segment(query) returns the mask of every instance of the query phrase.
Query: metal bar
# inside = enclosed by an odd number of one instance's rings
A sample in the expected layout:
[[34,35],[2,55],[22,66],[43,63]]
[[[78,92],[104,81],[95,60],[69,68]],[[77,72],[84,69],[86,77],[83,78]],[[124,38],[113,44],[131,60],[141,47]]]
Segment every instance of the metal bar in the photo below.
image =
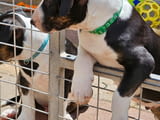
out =
[[13,66],[27,70],[29,70],[33,72],[40,73],[40,74],[49,75],[49,74],[50,73],[41,71],[37,70],[34,70],[30,68],[24,67],[17,64],[12,64],[9,62],[1,61],[0,59],[0,63],[1,63]]
[[[111,79],[115,81],[120,81],[123,75],[123,71],[122,69],[114,68],[107,66],[109,67],[100,66],[102,65],[95,65],[94,69],[95,75],[100,75],[101,77],[105,77]],[[142,85],[145,88],[151,89],[157,91],[159,91],[160,93],[160,88],[159,90],[160,84],[160,80],[155,79],[157,78],[154,78],[150,79],[146,79]],[[74,65],[72,58],[70,61],[69,58],[65,58],[63,57],[65,56],[61,57],[60,61],[61,65],[61,67],[67,68],[73,70],[73,63]],[[156,75],[159,76],[160,76],[160,75]]]
[[31,106],[24,104],[16,102],[18,101],[15,102],[7,99],[3,99],[1,98],[0,100],[5,101],[6,101],[17,104],[18,105],[20,105],[31,109],[45,114],[48,114],[48,112],[41,110],[35,108]]
[[2,45],[6,45],[7,46],[19,48],[25,50],[35,52],[37,52],[41,54],[49,55],[49,52],[41,51],[35,50],[37,49],[23,47],[19,46],[16,46],[12,44],[1,42],[0,43]]
[[30,30],[38,32],[42,32],[41,31],[37,30],[32,30],[31,28],[27,28],[20,26],[12,24],[11,24],[0,22],[0,25],[4,25],[13,27],[17,28],[21,28],[26,30]]
[[43,91],[38,90],[33,88],[31,89],[30,87],[26,87],[21,85],[14,82],[9,81],[1,79],[0,80],[1,83],[5,83],[9,84],[14,85],[17,87],[23,88],[28,90],[32,90],[33,91],[41,94],[48,95],[48,93]]

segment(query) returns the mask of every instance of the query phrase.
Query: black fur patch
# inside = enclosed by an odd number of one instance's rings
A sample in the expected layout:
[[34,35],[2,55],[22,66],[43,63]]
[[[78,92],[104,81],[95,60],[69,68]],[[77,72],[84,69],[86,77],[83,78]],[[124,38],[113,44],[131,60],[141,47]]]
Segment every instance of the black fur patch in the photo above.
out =
[[[14,32],[13,27],[4,25],[0,25],[0,35],[1,37],[0,42],[2,42],[10,44],[14,44]],[[24,36],[24,30],[19,28],[15,28],[15,34],[16,42],[16,46],[23,46]],[[11,24],[12,26],[13,22],[13,14],[9,14],[7,13],[0,16],[0,22],[6,23],[9,24]],[[5,45],[0,45],[0,49],[5,47],[5,48],[7,47],[6,51],[8,54],[7,56],[9,57],[4,57],[8,59],[9,58],[13,57],[14,53],[14,47],[9,46]],[[15,23],[16,25],[25,27],[25,25],[23,21],[20,17],[16,15],[15,18],[16,18]],[[16,55],[19,55],[22,51],[22,49],[18,48],[16,48]],[[4,60],[6,60],[2,58],[4,58],[1,54],[0,59]]]
[[153,73],[160,74],[160,54],[157,53],[157,51],[160,51],[160,37],[154,33],[152,29],[144,22],[137,12],[133,8],[133,12],[132,15],[129,20],[125,21],[123,21],[120,19],[119,19],[114,23],[111,25],[106,34],[105,41],[106,39],[107,44],[111,46],[120,56],[124,53],[121,52],[126,50],[124,49],[130,48],[134,46],[144,46],[144,48],[148,50],[149,53],[153,56],[155,63],[155,68],[153,72]]
[[[18,109],[17,117],[19,117],[22,111],[22,107],[21,105]],[[12,119],[16,119],[16,115],[15,117]]]
[[[19,60],[19,64],[24,67],[30,68],[30,70],[32,66],[30,65],[32,65],[31,62],[27,63],[26,65],[24,61],[25,60]],[[32,75],[32,71],[24,68],[21,69],[25,72],[25,73],[31,77]],[[38,63],[34,62],[33,63],[33,69],[34,70],[38,69],[39,65]],[[35,72],[33,71],[33,76]]]
[[[84,19],[86,16],[87,10],[87,6],[88,0],[85,0],[87,1],[83,3],[85,4],[80,4],[80,0],[74,0],[72,7],[66,15],[63,14],[63,16],[59,16],[60,9],[61,3],[57,0],[45,0],[42,5],[42,7],[41,5],[44,14],[44,18],[42,26],[44,27],[44,30],[48,31],[48,32],[52,30],[52,29],[61,30],[70,26],[71,25],[79,23],[84,20]],[[67,10],[69,6],[66,6]],[[71,4],[67,4],[65,5],[69,5]],[[65,10],[65,6],[63,6],[64,8]]]
[[70,102],[66,109],[66,111],[70,114],[73,119],[76,119],[79,114],[84,113],[89,107],[86,105],[81,105],[79,106],[78,115],[77,113],[77,104],[73,102]]
[[64,15],[68,14],[69,11],[72,5],[73,0],[61,0],[61,4],[59,14],[59,16],[66,16]]
[[41,105],[35,100],[35,104],[37,109],[45,111],[45,108]]
[[[159,38],[152,30],[142,19],[135,9],[133,9],[131,17],[127,20],[121,20],[120,18],[112,24],[109,28],[107,33],[105,39],[108,45],[111,46],[118,55],[118,62],[122,65],[124,66],[125,70],[124,75],[120,84],[118,88],[118,92],[119,91],[121,96],[131,96],[139,86],[145,79],[149,77],[149,74],[153,71],[155,62],[154,59],[158,59],[159,62],[160,60],[157,56],[160,56],[159,54],[154,54],[158,52],[155,51],[159,51],[160,47],[156,48],[154,48],[156,44],[160,45],[160,40]],[[156,63],[155,67],[160,67]]]
[[[30,87],[30,84],[22,74],[23,73],[19,72],[19,77],[17,81],[17,83],[25,87]],[[25,95],[27,95],[29,91],[30,90],[23,88],[19,88],[22,90],[22,94]]]

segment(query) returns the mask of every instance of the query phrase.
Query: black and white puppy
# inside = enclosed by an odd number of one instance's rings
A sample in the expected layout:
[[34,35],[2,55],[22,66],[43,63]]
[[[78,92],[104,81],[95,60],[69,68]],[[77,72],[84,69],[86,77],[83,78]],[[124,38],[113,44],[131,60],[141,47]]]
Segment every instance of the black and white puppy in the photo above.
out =
[[[49,55],[44,54],[40,54],[36,57],[33,60],[33,66],[31,61],[25,62],[25,60],[29,59],[31,56],[31,52],[28,50],[32,48],[34,50],[38,50],[45,40],[48,39],[48,34],[40,32],[39,30],[30,24],[30,18],[26,17],[25,13],[22,12],[22,10],[18,10],[15,14],[15,20],[13,20],[13,14],[12,12],[8,12],[0,16],[0,22],[4,24],[0,24],[0,43],[1,41],[0,48],[0,60],[3,61],[7,61],[18,60],[18,65],[22,66],[20,68],[19,77],[17,83],[25,87],[29,87],[43,92],[48,92],[48,79],[49,81],[48,75],[33,71],[33,74],[30,69],[33,67],[33,70],[49,73]],[[36,108],[42,110],[48,110],[48,95],[39,93],[34,91],[23,88],[19,88],[20,94],[22,100],[22,104]],[[35,110],[33,110],[27,107],[22,105],[20,110],[18,114],[18,120],[35,120],[35,114],[36,116]],[[73,119],[77,116],[75,116],[77,110],[76,106],[72,102],[71,106],[74,106],[74,108],[68,109],[67,113],[69,112]],[[69,53],[75,52],[75,49],[72,44],[68,41],[66,43],[66,51]],[[65,70],[67,79],[72,79],[73,72],[69,70]],[[65,85],[65,91],[71,91],[70,90],[70,83],[66,82]],[[49,42],[44,48],[43,52],[48,52],[49,50]],[[85,112],[88,107],[83,107],[83,105],[80,109],[81,112]],[[9,110],[4,114],[9,114],[8,112],[13,112],[13,110]],[[12,27],[13,23],[15,22],[16,28]],[[67,97],[68,93],[66,92],[64,97]],[[13,47],[14,43],[16,44],[16,48]],[[12,26],[3,25],[5,24],[9,24]],[[15,35],[14,32],[14,28],[15,30]],[[15,42],[14,39],[14,35],[15,37]],[[31,30],[32,27],[32,32]]]
[[[21,13],[15,13],[15,25],[17,26],[15,29],[15,42],[14,41],[14,27],[10,26],[2,25],[1,23],[0,28],[0,35],[1,39],[0,42],[5,43],[12,45],[16,44],[16,52],[14,47],[1,44],[0,47],[0,60],[7,61],[18,60],[18,64],[23,67],[27,67],[25,68],[20,68],[19,77],[17,82],[21,85],[25,87],[29,87],[35,89],[45,92],[48,92],[48,76],[46,75],[34,72],[32,75],[31,68],[31,61],[27,62],[26,64],[24,60],[25,60],[31,57],[31,52],[26,49],[31,49],[31,44],[33,44],[33,49],[36,50],[40,47],[44,40],[47,39],[48,34],[38,32],[39,30],[30,24],[30,18],[23,15],[21,10]],[[33,91],[22,88],[19,88],[23,104],[30,106],[35,108],[35,101],[41,105],[42,106],[47,107],[48,103],[48,96],[44,94],[41,94],[37,92],[33,92]],[[45,64],[48,63],[49,58],[46,54],[41,54],[33,60],[33,70],[48,72],[48,66]],[[27,120],[29,116],[29,120],[34,120],[35,118],[35,111],[23,106],[22,105],[21,111],[18,117],[18,120]],[[14,23],[13,17],[13,13],[11,11],[0,16],[0,22],[13,25]],[[32,38],[31,37],[31,27],[37,31],[33,31]],[[48,52],[48,44],[44,49],[45,52]],[[19,28],[22,27],[24,28]],[[27,29],[22,29],[25,28]],[[30,40],[33,39],[32,41]]]
[[[74,64],[74,73],[72,86],[71,90],[72,96],[77,103],[82,104],[86,102],[92,95],[92,87],[91,89],[93,78],[93,66],[96,61],[103,65],[108,66],[108,65],[115,66],[123,67],[125,71],[122,79],[118,87],[113,96],[112,105],[112,120],[128,120],[128,110],[131,98],[136,90],[146,78],[148,78],[151,72],[158,74],[160,74],[160,63],[159,65],[160,57],[160,37],[156,35],[148,25],[143,21],[141,17],[136,11],[128,2],[128,0],[68,0],[67,5],[65,0],[42,0],[39,6],[35,11],[33,15],[31,23],[38,27],[42,31],[47,32],[57,30],[61,30],[67,28],[67,27],[80,29],[79,36],[80,41],[79,42],[78,55],[76,60]],[[114,13],[118,12],[119,10],[120,12],[117,19],[110,25],[105,34],[98,35],[90,32],[102,25],[113,16]],[[110,63],[110,59],[112,59],[112,63]],[[118,62],[117,64],[116,59]]]

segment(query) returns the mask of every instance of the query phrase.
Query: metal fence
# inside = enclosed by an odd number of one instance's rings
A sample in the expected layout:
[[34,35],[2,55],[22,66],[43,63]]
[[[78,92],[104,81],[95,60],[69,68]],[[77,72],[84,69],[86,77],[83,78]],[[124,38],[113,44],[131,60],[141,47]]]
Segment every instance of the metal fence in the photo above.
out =
[[[34,44],[31,43],[29,48],[25,48],[20,46],[16,46],[15,35],[16,35],[14,32],[14,44],[7,44],[3,42],[0,42],[0,45],[5,45],[14,47],[14,61],[10,62],[0,61],[3,64],[0,71],[2,77],[0,79],[0,103],[7,101],[15,103],[14,109],[18,109],[20,105],[23,106],[34,111],[37,111],[44,114],[48,114],[48,120],[67,120],[63,117],[64,107],[64,101],[67,99],[64,97],[65,89],[65,81],[71,82],[71,80],[65,78],[65,69],[73,70],[73,63],[76,57],[75,55],[67,53],[66,52],[65,42],[66,38],[65,31],[60,32],[52,33],[50,35],[49,50],[44,52],[39,52],[49,58],[49,62],[45,65],[49,67],[47,71],[39,70],[33,70],[33,62],[30,68],[21,67],[18,63],[17,65],[16,50],[17,47],[27,50],[32,56],[33,52],[38,51],[34,49]],[[111,66],[106,67],[96,64],[94,68],[95,78],[93,85],[94,93],[93,97],[88,105],[89,109],[78,117],[77,119],[82,120],[111,120],[111,98],[112,94],[116,88],[115,81],[118,81],[122,78],[123,70],[115,68]],[[34,92],[48,96],[49,100],[49,112],[18,102],[17,97],[15,101],[11,101],[9,98],[14,97],[19,95],[18,87],[24,88]],[[20,85],[16,81],[18,77],[20,69],[26,69],[31,71],[33,76],[34,72],[40,75],[46,76],[50,79],[48,84],[49,86],[48,92],[39,90],[31,87],[31,88]],[[137,120],[154,120],[154,117],[152,113],[144,108],[140,101],[139,104],[133,102],[131,105],[131,108],[129,112],[130,119]],[[141,93],[143,93],[143,88],[145,88],[160,92],[160,76],[152,76],[152,79],[147,79],[141,86]],[[18,3],[23,1],[17,0],[0,0],[0,13],[11,9],[15,12],[15,8],[20,6],[15,5]],[[25,0],[22,2],[24,2],[30,5],[34,4],[38,4],[38,0],[29,1]],[[0,25],[5,25],[9,26],[18,27],[14,24],[5,24],[0,21]],[[0,107],[0,114],[8,108],[4,108]],[[22,28],[27,30],[34,31],[32,29]],[[142,101],[142,94],[139,96]],[[145,101],[151,101],[146,99],[145,99]],[[32,14],[32,10],[29,14]],[[31,79],[31,80],[33,84],[33,79]],[[15,19],[15,16],[12,17]],[[24,6],[21,8],[25,8]]]

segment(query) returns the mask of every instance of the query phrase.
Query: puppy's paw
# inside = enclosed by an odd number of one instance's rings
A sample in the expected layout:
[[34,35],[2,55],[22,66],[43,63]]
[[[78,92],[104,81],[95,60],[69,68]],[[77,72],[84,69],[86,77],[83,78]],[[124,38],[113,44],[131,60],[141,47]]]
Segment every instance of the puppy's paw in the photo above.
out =
[[92,96],[93,92],[92,87],[92,82],[93,78],[92,80],[88,79],[90,80],[86,79],[73,79],[71,91],[70,98],[74,100],[76,103],[80,105],[87,104]]
[[89,107],[86,103],[86,105],[78,105],[75,103],[69,100],[66,100],[64,103],[64,116],[65,120],[76,120],[80,114],[85,112]]
[[16,114],[17,114],[16,109],[15,109],[9,108],[11,109],[7,109],[3,111],[1,115],[0,120],[8,120],[5,118],[13,118],[11,119],[15,118]]

